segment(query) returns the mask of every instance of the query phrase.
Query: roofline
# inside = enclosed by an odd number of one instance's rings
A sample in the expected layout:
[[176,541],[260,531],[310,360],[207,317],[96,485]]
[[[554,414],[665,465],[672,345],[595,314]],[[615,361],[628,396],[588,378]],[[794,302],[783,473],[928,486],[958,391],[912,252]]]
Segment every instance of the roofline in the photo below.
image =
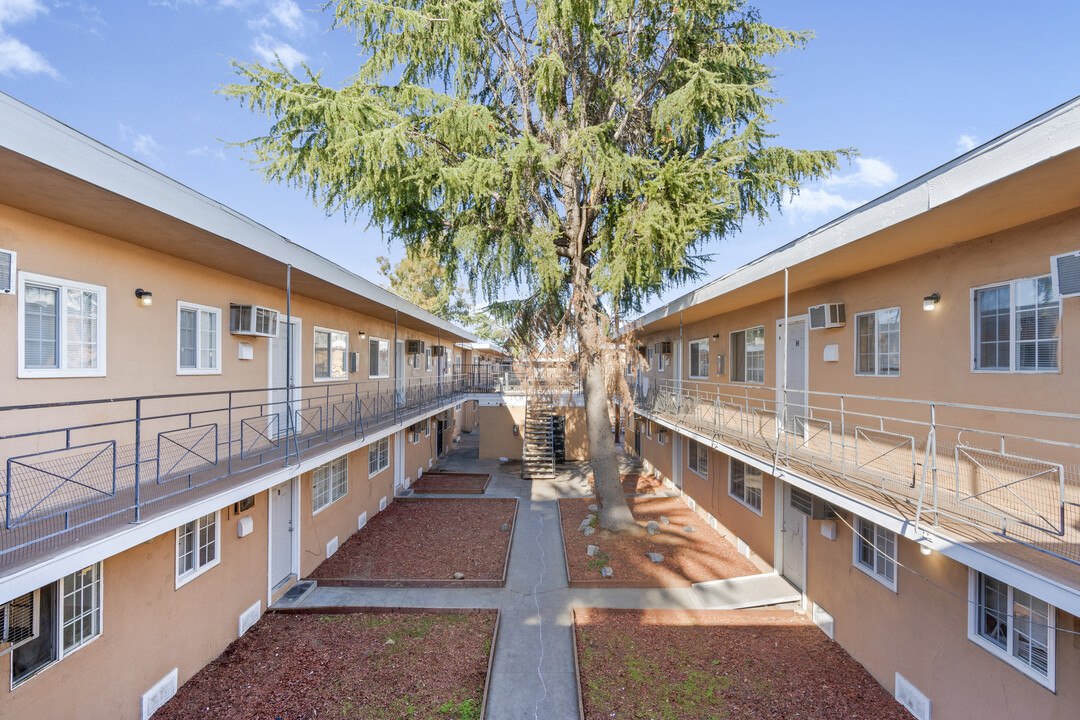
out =
[[1029,168],[1078,146],[1076,128],[1080,123],[1080,96],[1078,96],[855,209],[848,212],[744,265],[717,278],[639,317],[632,325],[639,329],[701,303],[725,295],[797,264],[853,243],[881,230],[926,213],[974,191]]
[[[292,241],[250,218],[54,119],[0,91],[0,126],[3,130],[3,146],[54,170],[139,204],[318,278],[337,287],[470,341],[479,339],[467,330],[420,308],[322,256]],[[213,267],[212,258],[203,264]]]

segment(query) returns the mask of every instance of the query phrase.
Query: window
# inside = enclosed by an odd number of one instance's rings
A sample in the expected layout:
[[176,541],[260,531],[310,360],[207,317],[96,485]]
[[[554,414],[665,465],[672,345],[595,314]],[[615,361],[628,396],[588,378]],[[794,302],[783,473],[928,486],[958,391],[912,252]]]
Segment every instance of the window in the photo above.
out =
[[97,563],[65,577],[35,592],[38,633],[36,637],[11,651],[12,686],[18,685],[52,664],[85,645],[101,634],[101,564]]
[[863,518],[856,517],[853,560],[855,566],[895,592],[896,588],[896,534]]
[[425,371],[428,372],[432,371],[432,355],[431,348],[425,348]]
[[219,563],[219,534],[218,511],[207,515],[179,527],[176,532],[177,544],[177,578],[176,587],[178,588],[213,567]]
[[348,489],[348,467],[347,456],[343,456],[325,464],[317,467],[313,471],[313,514],[317,513],[327,506],[347,495]]
[[314,381],[334,381],[347,379],[347,368],[348,336],[346,332],[316,327],[314,331]]
[[688,467],[697,474],[708,480],[708,448],[693,440],[688,440]]
[[731,344],[730,379],[734,382],[764,383],[764,365],[765,359],[764,326],[752,328],[731,333]]
[[178,347],[177,374],[221,374],[220,356],[221,336],[221,309],[182,302],[178,302]]
[[647,359],[648,369],[654,369],[655,365],[654,364],[654,350],[651,346],[647,350]]
[[1047,603],[991,577],[971,570],[969,638],[1050,689],[1054,690],[1054,608]]
[[983,371],[1022,372],[1055,372],[1059,369],[1058,352],[1058,329],[1061,312],[1060,300],[1054,297],[1050,276],[1041,276],[973,290],[974,314],[974,369]]
[[857,314],[855,319],[856,333],[856,375],[898,376],[900,368],[900,308],[890,308],[871,312]]
[[431,431],[431,421],[432,420],[428,419],[424,421],[425,437],[430,437]]
[[707,379],[709,376],[709,341],[706,339],[691,341],[689,345],[689,377],[693,379]]
[[390,356],[390,344],[388,340],[372,338],[369,341],[369,378],[389,378]]
[[650,420],[645,421],[646,433],[646,437],[650,439],[652,438],[652,432],[653,422]]
[[762,501],[762,471],[741,461],[731,458],[729,476],[729,495],[759,515],[761,515]]
[[368,450],[369,456],[369,477],[373,476],[386,469],[389,465],[389,438],[384,438],[369,446]]
[[44,377],[105,377],[105,347],[106,289],[100,286],[55,279],[29,273],[19,273],[18,318],[18,376],[23,378]]

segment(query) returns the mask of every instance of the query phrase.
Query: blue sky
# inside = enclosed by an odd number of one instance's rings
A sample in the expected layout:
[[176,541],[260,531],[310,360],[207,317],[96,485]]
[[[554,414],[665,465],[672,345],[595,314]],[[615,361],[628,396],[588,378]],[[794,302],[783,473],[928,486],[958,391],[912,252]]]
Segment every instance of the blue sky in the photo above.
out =
[[[1076,51],[1075,29],[1080,26],[1080,3],[1033,0],[1024,4],[950,0],[894,2],[784,0],[758,3],[764,20],[780,27],[815,30],[817,37],[806,50],[777,56],[775,90],[786,102],[776,108],[778,143],[803,148],[856,148],[861,155],[828,180],[808,186],[765,225],[750,224],[738,235],[706,248],[715,254],[708,276],[720,275],[1080,94],[1080,63]],[[238,211],[370,279],[379,281],[375,256],[389,253],[381,231],[323,215],[300,190],[266,184],[238,150],[221,142],[245,140],[265,130],[267,122],[214,92],[233,79],[229,60],[270,59],[275,52],[288,62],[304,61],[323,70],[325,83],[342,83],[358,65],[352,41],[343,31],[329,31],[330,16],[308,0],[0,0],[0,90]],[[687,290],[677,287],[664,295],[668,300]],[[400,257],[401,247],[391,247],[389,255]]]

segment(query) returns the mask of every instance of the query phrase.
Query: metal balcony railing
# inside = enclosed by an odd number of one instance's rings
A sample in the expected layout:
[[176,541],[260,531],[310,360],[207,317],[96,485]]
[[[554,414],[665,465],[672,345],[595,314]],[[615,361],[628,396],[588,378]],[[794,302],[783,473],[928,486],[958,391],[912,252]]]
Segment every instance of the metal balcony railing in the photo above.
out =
[[859,488],[872,490],[874,498],[920,525],[966,536],[965,526],[1005,538],[1079,565],[1080,561],[1080,415],[1008,408],[786,389],[759,385],[644,379],[633,385],[634,408],[676,426],[753,454],[764,461],[834,485],[849,494],[861,494]]

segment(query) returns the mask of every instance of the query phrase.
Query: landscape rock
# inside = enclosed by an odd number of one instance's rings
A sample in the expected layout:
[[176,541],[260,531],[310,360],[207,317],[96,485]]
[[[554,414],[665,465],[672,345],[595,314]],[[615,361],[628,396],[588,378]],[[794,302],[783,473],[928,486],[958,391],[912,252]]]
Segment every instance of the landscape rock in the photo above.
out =
[[663,554],[657,553],[647,553],[647,557],[654,563],[658,564],[663,562],[664,558]]
[[505,532],[510,530],[510,526],[509,523],[503,523],[500,529]]
[[659,533],[659,524],[655,521],[649,521],[646,526],[647,533],[651,536],[655,535]]
[[614,573],[613,569],[609,566],[602,567],[601,573],[602,577],[607,578],[613,577]]
[[461,572],[455,572],[453,576],[454,580],[461,580],[465,579],[465,574]]
[[669,518],[665,516],[661,516],[660,519],[660,523],[664,525],[666,525],[670,524],[670,520]]
[[599,550],[598,546],[592,545],[587,545],[587,555],[591,557],[592,556],[596,556]]
[[694,533],[696,529],[692,526],[688,525],[683,528],[683,531],[687,533]]
[[588,526],[589,527],[585,527],[583,531],[583,535],[587,537],[592,535],[595,531],[595,528]]
[[588,505],[588,509],[589,511],[594,513],[598,511],[598,506],[594,503],[595,504],[590,504]]

